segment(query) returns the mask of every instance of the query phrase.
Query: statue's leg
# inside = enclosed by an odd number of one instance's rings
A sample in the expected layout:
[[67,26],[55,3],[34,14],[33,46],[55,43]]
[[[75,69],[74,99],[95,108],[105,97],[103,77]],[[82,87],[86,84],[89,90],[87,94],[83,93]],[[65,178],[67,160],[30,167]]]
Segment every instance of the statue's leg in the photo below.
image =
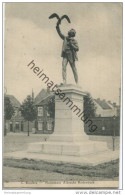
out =
[[77,70],[75,65],[75,61],[71,61],[73,62],[69,61],[71,67],[73,72],[74,78],[77,85],[78,83],[78,75]]
[[66,70],[68,61],[66,57],[64,57],[62,63],[62,72],[63,84],[66,84],[66,78],[67,74],[66,76]]

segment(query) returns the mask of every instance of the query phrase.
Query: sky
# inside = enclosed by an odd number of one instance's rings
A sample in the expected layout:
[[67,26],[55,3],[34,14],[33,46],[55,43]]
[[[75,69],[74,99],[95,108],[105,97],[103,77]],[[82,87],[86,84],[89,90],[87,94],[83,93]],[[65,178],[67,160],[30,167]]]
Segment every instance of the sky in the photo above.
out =
[[[7,94],[13,95],[21,102],[25,99],[27,95],[31,94],[33,88],[35,96],[46,86],[27,66],[33,59],[36,65],[42,70],[43,69],[45,74],[56,84],[60,84],[62,81],[62,60],[61,56],[62,42],[56,31],[56,24],[57,20],[48,18],[52,13],[56,13],[60,16],[67,14],[71,21],[71,25],[64,19],[61,25],[61,30],[64,35],[73,27],[76,31],[76,39],[78,42],[79,48],[78,57],[79,59],[76,63],[79,79],[79,84],[85,92],[89,92],[93,98],[99,98],[109,100],[113,102],[119,103],[119,90],[121,83],[122,50],[122,3],[5,3],[4,30],[4,85],[7,89]],[[69,64],[67,70],[67,82],[70,83],[75,84],[71,69]]]

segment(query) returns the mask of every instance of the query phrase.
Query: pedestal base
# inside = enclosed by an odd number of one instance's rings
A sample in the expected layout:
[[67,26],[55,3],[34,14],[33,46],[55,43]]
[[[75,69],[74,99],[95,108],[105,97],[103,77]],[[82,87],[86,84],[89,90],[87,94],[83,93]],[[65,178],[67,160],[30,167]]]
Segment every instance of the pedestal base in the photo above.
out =
[[69,156],[83,156],[87,154],[95,154],[99,152],[103,152],[108,150],[107,148],[107,144],[102,142],[99,143],[91,141],[85,141],[84,143],[80,142],[81,143],[67,142],[52,142],[46,141],[48,142],[39,143],[35,143],[29,144],[29,146],[27,152],[33,153],[48,154],[62,155]]
[[72,85],[62,85],[64,86],[60,86],[64,98],[59,98],[63,96],[55,96],[55,127],[54,132],[49,138],[46,142],[40,143],[34,143],[29,145],[28,152],[31,153],[36,153],[54,155],[59,155],[59,159],[61,156],[65,156],[83,157],[90,154],[95,154],[106,151],[108,150],[107,145],[107,143],[102,142],[90,141],[88,136],[84,131],[84,123],[79,116],[80,116],[84,109],[83,106],[83,99],[85,95],[85,94],[80,87]]
[[99,152],[95,154],[87,154],[83,156],[74,156],[66,155],[68,156],[63,155],[45,154],[38,153],[34,152],[20,151],[8,153],[5,153],[4,158],[22,159],[26,158],[27,159],[31,159],[35,160],[40,161],[50,162],[58,164],[66,163],[70,164],[86,166],[95,166],[102,163],[109,162],[115,160],[119,158],[119,150],[114,151],[108,150],[109,151]]

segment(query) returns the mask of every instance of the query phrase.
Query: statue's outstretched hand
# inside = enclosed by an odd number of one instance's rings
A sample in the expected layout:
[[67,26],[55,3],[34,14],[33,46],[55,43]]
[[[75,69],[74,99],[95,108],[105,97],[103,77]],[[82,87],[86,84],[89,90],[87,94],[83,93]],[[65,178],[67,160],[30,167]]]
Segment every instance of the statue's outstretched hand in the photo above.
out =
[[61,20],[59,19],[57,23],[57,27],[58,26],[61,24]]
[[61,20],[59,18],[58,21],[56,25],[56,29],[58,33],[62,40],[63,38],[63,41],[65,36],[61,33],[61,32],[59,24],[60,25],[61,24]]

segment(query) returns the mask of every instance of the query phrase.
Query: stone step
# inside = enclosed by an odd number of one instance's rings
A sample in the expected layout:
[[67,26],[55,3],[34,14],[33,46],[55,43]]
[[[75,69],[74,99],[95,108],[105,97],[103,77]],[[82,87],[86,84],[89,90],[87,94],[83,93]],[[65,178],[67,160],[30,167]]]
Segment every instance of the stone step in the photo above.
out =
[[82,156],[88,154],[97,153],[101,151],[103,151],[102,152],[107,150],[107,144],[103,142],[97,142],[91,141],[87,140],[89,141],[79,142],[53,142],[49,141],[38,143],[33,143],[29,144],[28,150],[26,151],[33,153],[37,153],[54,154],[61,155],[78,156]]
[[78,134],[74,133],[70,134],[66,133],[68,134],[54,133],[56,134],[52,134],[47,141],[57,142],[55,141],[60,142],[67,142],[78,141],[82,141],[82,142],[89,139],[90,138],[86,135],[83,136],[83,134],[82,136],[80,132],[79,134],[77,133]]
[[27,159],[31,159],[39,161],[39,160],[43,160],[47,162],[60,163],[67,163],[79,165],[86,166],[94,166],[102,163],[109,162],[114,160],[119,159],[119,150],[114,151],[110,150],[102,152],[99,152],[95,154],[84,155],[83,157],[73,156],[57,155],[51,154],[47,154],[31,153],[24,151],[19,151],[15,152],[7,153],[4,154],[4,158],[22,159],[27,158]]

